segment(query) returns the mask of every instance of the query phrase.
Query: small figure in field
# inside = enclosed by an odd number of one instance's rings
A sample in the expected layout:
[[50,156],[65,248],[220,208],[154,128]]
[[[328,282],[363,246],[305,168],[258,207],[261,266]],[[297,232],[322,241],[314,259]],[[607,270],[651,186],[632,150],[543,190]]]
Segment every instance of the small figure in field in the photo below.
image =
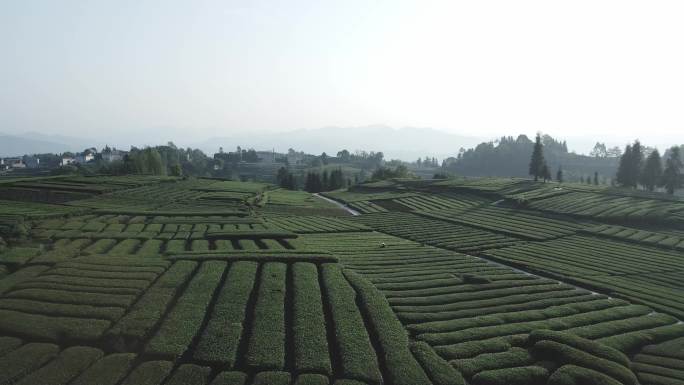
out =
[[386,246],[385,242],[381,242],[380,246],[381,248],[385,248]]

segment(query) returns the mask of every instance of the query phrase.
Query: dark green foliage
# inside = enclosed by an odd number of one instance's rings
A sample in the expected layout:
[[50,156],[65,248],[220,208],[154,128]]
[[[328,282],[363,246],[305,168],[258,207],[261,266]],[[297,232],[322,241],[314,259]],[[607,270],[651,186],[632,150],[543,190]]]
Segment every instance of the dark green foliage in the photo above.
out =
[[23,265],[35,257],[39,254],[41,250],[36,247],[32,247],[17,246],[13,247],[10,247],[0,252],[0,263],[4,263],[8,265]]
[[509,367],[519,367],[533,364],[535,360],[526,349],[518,348],[515,347],[505,352],[489,353],[482,354],[474,358],[452,360],[449,362],[465,376],[469,378],[482,371],[491,370]]
[[22,345],[23,342],[18,338],[5,336],[0,336],[0,357]]
[[150,334],[154,326],[158,323],[179,289],[190,276],[196,267],[198,263],[187,261],[180,261],[173,264],[138,301],[127,314],[108,331],[106,336],[110,345],[119,350],[123,350],[137,347],[145,337]]
[[649,155],[646,160],[645,164],[640,176],[640,182],[646,189],[650,191],[654,191],[655,187],[661,184],[663,171],[660,154],[657,149],[654,149]]
[[71,380],[88,367],[103,356],[103,352],[98,349],[90,347],[77,346],[68,348],[63,351],[53,360],[38,370],[25,377],[16,384],[20,385],[66,385]]
[[5,298],[0,300],[0,309],[12,310],[29,313],[36,313],[51,316],[59,316],[85,318],[106,319],[112,321],[116,321],[125,313],[125,309],[118,307],[105,307],[86,305],[60,304],[18,299]]
[[163,321],[154,337],[150,340],[145,349],[145,353],[158,357],[162,357],[174,360],[181,357],[199,331],[206,312],[213,295],[222,277],[226,262],[209,261],[201,264],[197,272],[182,295]]
[[534,344],[533,351],[536,357],[554,361],[559,364],[570,364],[595,370],[605,374],[613,378],[626,385],[637,385],[638,381],[634,375],[629,369],[622,365],[606,359],[601,358],[568,345],[548,340],[543,340]]
[[70,385],[115,385],[119,383],[130,370],[136,357],[134,353],[119,353],[108,355],[96,362],[74,380]]
[[670,195],[674,194],[674,191],[682,186],[684,182],[682,178],[681,170],[683,166],[681,156],[680,147],[675,146],[670,149],[669,154],[663,174],[662,184]]
[[5,385],[13,384],[21,378],[39,368],[57,356],[59,352],[59,347],[53,344],[39,343],[29,343],[3,356],[0,362],[0,384]]
[[293,385],[329,385],[330,381],[328,377],[324,375],[318,374],[302,374],[298,376],[295,381]]
[[255,284],[257,264],[253,262],[241,261],[233,263],[230,267],[224,285],[221,289],[212,312],[209,316],[209,321],[201,336],[193,357],[202,362],[208,362],[214,364],[223,364],[232,369],[238,359],[237,355],[241,337],[245,328],[250,325],[244,325],[249,297]]
[[414,342],[410,344],[410,348],[415,358],[422,366],[424,370],[431,380],[434,385],[465,385],[466,383],[461,373],[444,360],[427,344],[423,342]]
[[253,321],[245,359],[248,366],[262,370],[282,370],[285,365],[285,297],[287,264],[269,262],[264,264],[261,273],[257,299],[255,305]]
[[481,372],[474,376],[471,382],[474,385],[541,385],[545,384],[549,374],[548,370],[540,366],[527,366],[522,367],[498,369]]
[[0,331],[11,334],[34,337],[43,340],[48,340],[58,342],[74,341],[85,342],[93,342],[100,338],[110,325],[110,321],[90,319],[83,319],[67,317],[53,317],[19,312],[7,310],[0,310]]
[[643,149],[639,141],[637,140],[631,145],[627,145],[620,161],[616,177],[618,184],[623,185],[621,186],[636,188],[640,178],[643,160]]
[[327,374],[331,374],[330,354],[328,348],[326,327],[320,287],[318,281],[318,271],[316,265],[309,263],[296,263],[292,265],[293,299],[293,325],[292,330],[293,336],[295,367],[298,372],[311,372]]
[[533,176],[535,181],[537,181],[539,177],[546,179],[546,174],[548,174],[548,166],[544,170],[544,166],[546,166],[546,162],[544,158],[543,151],[543,146],[541,140],[541,136],[538,132],[535,139],[535,142],[529,165],[529,175]]
[[381,376],[376,354],[372,345],[362,317],[356,305],[356,293],[343,276],[340,265],[335,264],[323,264],[321,270],[325,292],[325,297],[329,305],[336,337],[337,344],[336,348],[339,355],[342,377],[356,379],[372,383],[380,382]]
[[547,385],[621,385],[620,382],[600,372],[590,369],[573,365],[564,365],[553,373],[548,380]]
[[218,374],[211,383],[210,385],[246,385],[247,381],[247,374],[240,372],[229,371],[225,371]]
[[174,371],[169,380],[164,383],[166,385],[184,385],[188,384],[199,385],[208,385],[212,368],[189,364],[184,364]]
[[291,380],[291,374],[286,372],[270,371],[260,372],[255,375],[252,385],[289,385]]
[[161,385],[166,378],[168,377],[173,367],[172,362],[166,361],[148,361],[142,363],[133,370],[126,378],[121,385]]
[[628,353],[633,352],[646,345],[655,344],[674,339],[684,336],[684,324],[679,323],[674,325],[663,326],[648,330],[641,330],[598,339],[598,342],[605,344],[624,353]]
[[532,332],[529,336],[529,340],[530,344],[534,344],[539,341],[545,340],[554,341],[575,348],[592,355],[618,363],[628,368],[630,364],[629,359],[621,352],[603,344],[594,341],[579,337],[573,334],[550,330],[540,329]]
[[375,336],[379,342],[380,352],[383,356],[383,360],[386,366],[388,380],[397,385],[412,385],[429,384],[430,381],[422,368],[410,351],[408,337],[402,325],[397,319],[385,297],[367,280],[352,272],[345,271],[345,275],[360,297],[360,303],[373,329]]
[[31,279],[48,269],[48,266],[43,266],[40,265],[36,266],[31,266],[23,268],[1,279],[0,280],[0,294],[3,294],[10,290],[12,287],[20,283]]

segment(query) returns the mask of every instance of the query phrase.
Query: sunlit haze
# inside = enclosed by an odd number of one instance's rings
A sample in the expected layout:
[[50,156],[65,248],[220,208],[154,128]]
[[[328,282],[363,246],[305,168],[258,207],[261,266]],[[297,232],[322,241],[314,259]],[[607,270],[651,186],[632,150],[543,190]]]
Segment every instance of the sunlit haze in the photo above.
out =
[[0,134],[34,133],[92,138],[102,141],[165,143],[168,139],[190,144],[211,138],[318,128],[327,126],[354,127],[378,124],[394,127],[426,127],[485,140],[500,136],[541,131],[566,140],[583,152],[595,140],[621,145],[634,138],[663,149],[667,145],[684,142],[684,56],[684,4],[680,1],[346,1],[24,1],[4,1],[0,6]]

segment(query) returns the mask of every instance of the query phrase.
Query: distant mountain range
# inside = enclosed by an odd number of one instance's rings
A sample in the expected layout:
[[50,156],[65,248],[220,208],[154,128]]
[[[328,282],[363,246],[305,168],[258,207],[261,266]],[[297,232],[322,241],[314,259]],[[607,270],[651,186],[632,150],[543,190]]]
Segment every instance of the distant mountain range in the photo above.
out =
[[100,144],[86,139],[82,139],[59,135],[47,135],[30,132],[21,134],[8,134],[0,133],[0,156],[4,157],[19,156],[27,154],[48,153],[60,153],[68,151],[81,151],[88,147],[97,146]]
[[456,156],[460,147],[471,148],[486,139],[480,138],[456,135],[430,128],[417,128],[411,127],[395,128],[379,125],[356,127],[327,127],[315,129],[265,134],[256,134],[252,133],[221,137],[216,137],[190,145],[209,153],[217,152],[219,147],[223,147],[225,151],[232,150],[239,145],[244,148],[254,148],[258,150],[274,149],[278,152],[285,152],[290,148],[308,153],[317,154],[324,152],[334,156],[339,150],[346,149],[352,153],[356,150],[375,151],[380,151],[384,153],[386,159],[399,159],[409,161],[415,160],[419,157],[433,156],[441,159],[450,156]]

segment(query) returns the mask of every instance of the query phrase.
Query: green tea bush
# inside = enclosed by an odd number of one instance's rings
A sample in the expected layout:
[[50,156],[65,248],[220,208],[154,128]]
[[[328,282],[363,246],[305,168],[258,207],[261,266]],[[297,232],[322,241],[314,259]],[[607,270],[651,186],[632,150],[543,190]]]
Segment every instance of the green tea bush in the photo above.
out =
[[13,384],[26,375],[43,366],[57,356],[60,348],[56,345],[44,343],[29,343],[5,355],[0,362],[0,384]]
[[529,336],[529,343],[533,345],[538,342],[544,340],[554,341],[577,349],[592,355],[598,357],[612,361],[629,368],[630,362],[628,358],[621,352],[603,344],[568,333],[543,329],[532,331]]
[[549,377],[548,370],[540,366],[527,366],[521,367],[499,369],[484,371],[477,374],[472,378],[471,383],[474,385],[544,385]]
[[126,376],[132,367],[136,356],[134,353],[119,353],[105,356],[96,362],[77,377],[70,385],[116,385]]
[[318,374],[300,374],[295,380],[293,385],[329,385],[330,381],[328,377],[324,375]]
[[449,362],[465,376],[469,378],[482,371],[491,370],[509,367],[518,367],[532,365],[535,361],[531,354],[526,349],[514,347],[507,351],[494,353],[484,353],[474,358],[460,359],[453,360]]
[[163,384],[168,385],[184,385],[188,384],[199,385],[208,385],[209,383],[211,372],[211,368],[190,364],[183,364],[175,370],[169,379]]
[[18,385],[55,384],[66,384],[88,367],[103,356],[103,352],[97,348],[78,346],[70,347],[64,350],[53,360],[46,365],[28,375],[16,384]]
[[433,384],[438,385],[465,385],[466,383],[461,373],[444,360],[427,344],[423,342],[411,342],[410,348],[416,360],[420,363],[427,374],[430,378]]
[[197,263],[188,261],[180,261],[175,263],[145,293],[134,305],[127,314],[114,325],[111,329],[107,331],[106,338],[110,346],[120,350],[135,349],[152,331],[155,325],[159,323],[166,310],[182,286],[186,282],[197,267]]
[[254,319],[251,326],[252,332],[249,339],[247,351],[245,359],[248,366],[262,370],[282,370],[285,366],[285,346],[286,342],[285,319],[285,297],[287,264],[269,262],[264,264],[261,273],[257,297],[254,310]]
[[318,278],[318,271],[316,265],[309,263],[296,263],[292,265],[293,317],[293,323],[292,327],[294,350],[295,367],[297,371],[305,373],[310,372],[328,374],[332,374],[325,319],[320,288]]
[[339,265],[326,263],[322,265],[321,271],[323,278],[323,284],[325,296],[331,314],[337,342],[336,349],[339,357],[343,378],[356,379],[371,383],[380,383],[382,377],[380,371],[378,361],[362,316],[356,304],[356,293],[346,280]]
[[267,371],[265,372],[260,372],[255,375],[252,385],[290,385],[291,377],[290,373],[285,372],[271,371]]
[[121,385],[160,385],[169,375],[173,367],[173,363],[168,361],[148,361],[140,364],[128,375]]
[[198,270],[179,299],[163,321],[155,335],[148,343],[144,352],[155,357],[162,357],[173,360],[180,358],[200,330],[206,312],[213,295],[221,280],[226,263],[217,261],[209,261],[201,264]]
[[622,383],[600,372],[583,367],[572,365],[564,365],[553,373],[548,380],[547,385],[621,385]]
[[345,275],[360,297],[360,303],[366,315],[370,319],[373,332],[379,343],[380,351],[386,364],[387,375],[392,383],[399,385],[409,385],[430,384],[430,381],[422,368],[410,351],[408,337],[402,325],[394,314],[385,297],[368,281],[357,274],[345,270]]
[[246,373],[231,371],[225,371],[218,374],[211,383],[210,385],[247,385],[247,377],[248,377]]
[[256,281],[257,262],[240,261],[231,264],[224,285],[220,290],[213,310],[209,315],[209,320],[201,335],[193,357],[200,362],[206,362],[216,365],[224,365],[230,369],[234,367],[238,359],[238,353],[241,337],[245,328],[250,326],[245,324],[247,313],[247,306]]
[[550,359],[559,364],[570,364],[595,370],[605,374],[613,378],[626,385],[638,385],[638,381],[632,372],[626,367],[613,361],[599,357],[565,344],[549,340],[542,340],[534,344],[533,349],[535,356],[546,359]]

